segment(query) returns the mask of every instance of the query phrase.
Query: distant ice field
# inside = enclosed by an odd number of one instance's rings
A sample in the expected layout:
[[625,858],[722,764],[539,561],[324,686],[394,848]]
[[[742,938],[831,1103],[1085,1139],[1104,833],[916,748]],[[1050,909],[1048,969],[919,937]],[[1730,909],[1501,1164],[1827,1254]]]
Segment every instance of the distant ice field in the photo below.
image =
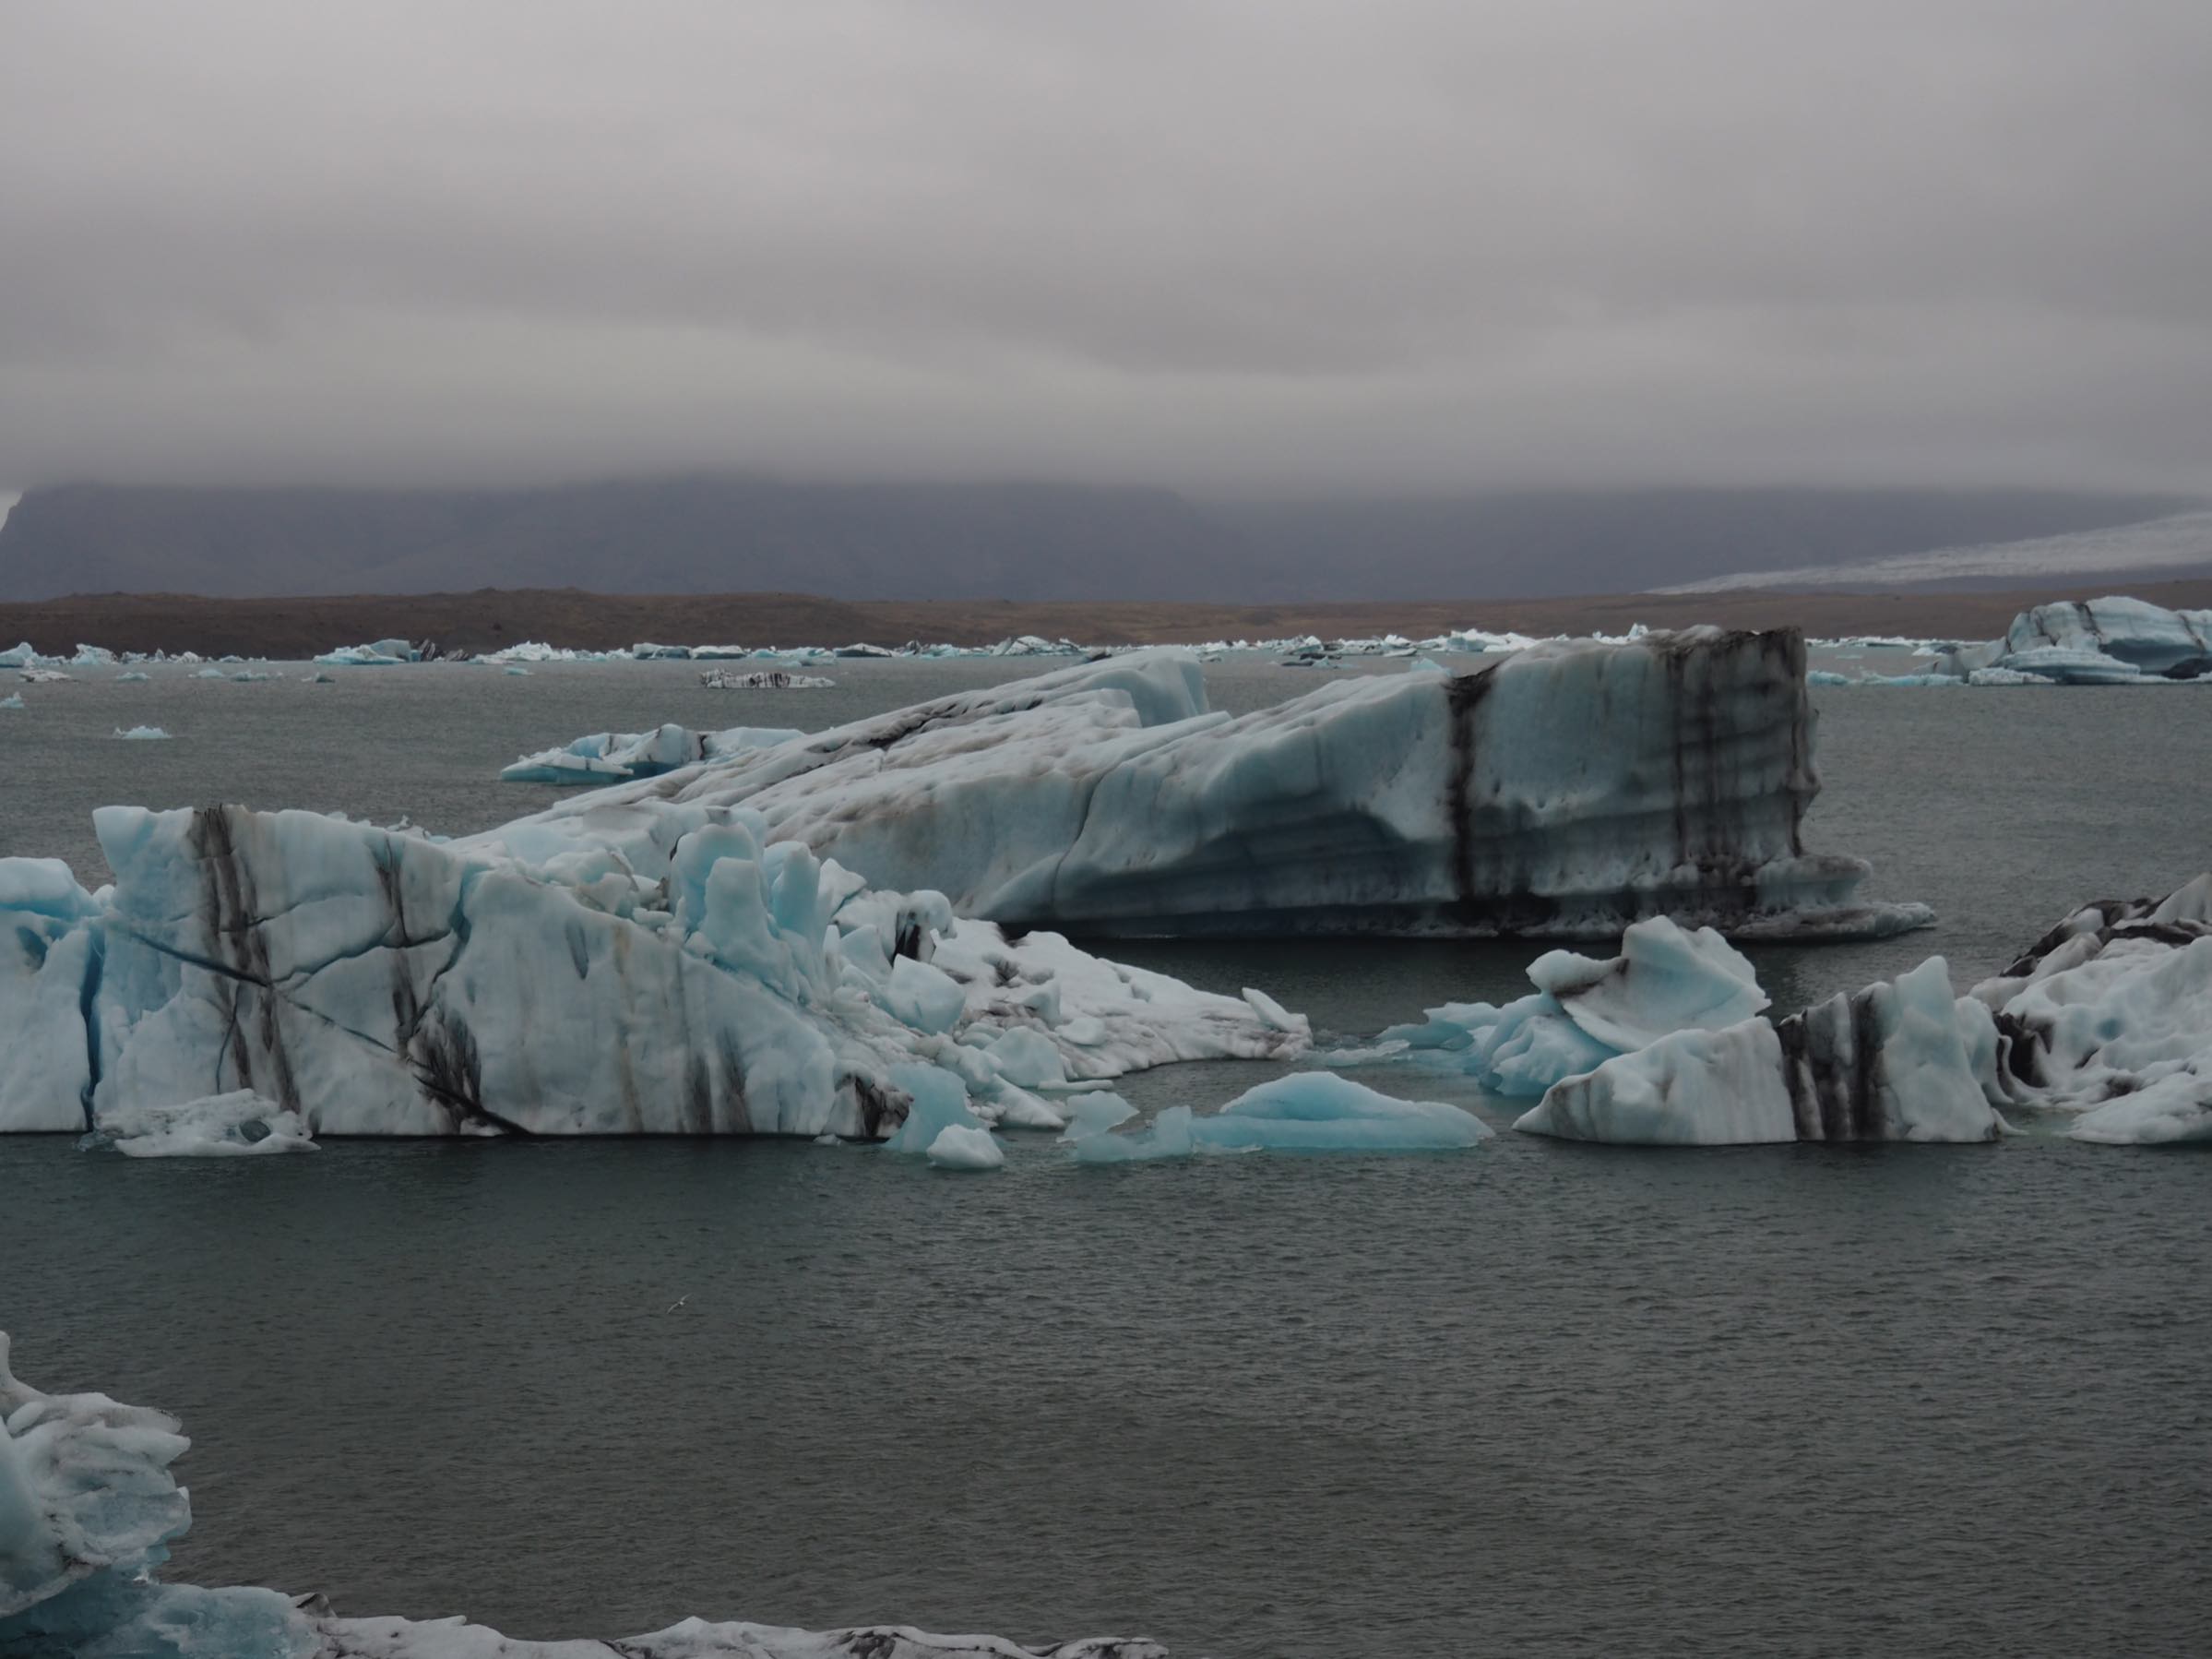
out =
[[[65,1136],[0,1139],[9,1328],[45,1387],[91,1387],[179,1412],[196,1441],[180,1472],[202,1502],[172,1578],[327,1590],[343,1611],[475,1615],[517,1636],[618,1635],[694,1613],[825,1627],[876,1617],[1021,1635],[1142,1629],[1184,1655],[2202,1651],[2212,1619],[2196,1540],[2212,1498],[2199,1396],[2212,1324],[2206,1158],[2063,1143],[1657,1152],[1562,1145],[1504,1132],[1448,1154],[1220,1157],[1086,1168],[1044,1138],[1007,1136],[1005,1171],[969,1177],[865,1150],[734,1141],[327,1144],[317,1157],[149,1163],[77,1154]],[[690,663],[418,665],[241,683],[157,663],[143,682],[89,668],[0,713],[0,854],[58,855],[103,880],[89,815],[98,804],[303,806],[466,834],[565,796],[496,779],[508,761],[596,730],[823,724],[1037,670],[1017,661],[839,662],[833,690],[711,692]],[[1778,1011],[1945,954],[1963,989],[2088,897],[2164,891],[2212,864],[2212,726],[2196,693],[2029,686],[1990,695],[1816,687],[1823,792],[1806,841],[1874,861],[1869,897],[1928,901],[1937,927],[1874,944],[1748,950]],[[1103,946],[1213,990],[1261,985],[1330,1038],[1365,1036],[1444,1001],[1516,997],[1542,944],[1306,940]],[[1253,1063],[1175,1066],[1126,1080],[1134,1104],[1210,1109],[1283,1069]],[[1233,661],[1207,667],[1215,705],[1243,711],[1312,687],[1318,673],[1406,673],[1402,661],[1317,671]],[[1518,1110],[1445,1073],[1370,1072],[1372,1087],[1464,1105],[1503,1132]],[[1820,654],[1820,667],[1908,673],[1904,650]],[[113,740],[157,724],[169,743]]]

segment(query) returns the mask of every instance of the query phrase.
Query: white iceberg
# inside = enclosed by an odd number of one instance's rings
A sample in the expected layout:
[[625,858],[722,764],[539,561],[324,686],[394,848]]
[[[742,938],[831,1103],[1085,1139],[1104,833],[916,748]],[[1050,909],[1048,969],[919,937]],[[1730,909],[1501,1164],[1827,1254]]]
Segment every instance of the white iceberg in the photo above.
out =
[[1994,1084],[1995,1030],[1985,1009],[1970,997],[1953,998],[1944,959],[1936,956],[1900,978],[1836,997],[1778,1022],[1755,1017],[1718,1030],[1684,1029],[1554,1084],[1514,1127],[1533,1134],[1620,1144],[1710,1145],[1808,1141],[1904,1140],[1968,1142],[1994,1140],[2006,1130]]
[[1101,961],[1043,930],[1013,937],[993,924],[956,918],[941,894],[883,892],[792,841],[770,845],[755,813],[669,804],[648,834],[622,843],[558,838],[520,850],[448,841],[304,812],[99,810],[94,826],[115,881],[94,897],[52,861],[0,861],[1,949],[0,1129],[101,1129],[126,1113],[173,1105],[181,1092],[255,1091],[315,1135],[749,1133],[877,1138],[898,1130],[913,1095],[895,1079],[917,1067],[970,1103],[976,1121],[1057,1122],[1030,1091],[1181,1059],[1289,1056],[1307,1045],[1303,1025],[1269,1023],[1245,999],[1200,993],[1171,977]]
[[704,688],[722,690],[805,689],[831,688],[837,684],[833,679],[779,669],[749,671],[712,670],[700,674],[699,682]]
[[0,698],[0,709],[20,710],[24,708],[25,704],[20,694],[12,694],[5,698]]
[[1111,935],[1330,932],[1608,936],[1644,915],[1663,914],[1750,937],[1873,936],[1926,923],[1925,906],[1861,902],[1861,860],[1802,852],[1801,818],[1816,788],[1802,644],[1795,635],[1694,630],[1621,644],[1535,645],[1467,674],[1359,677],[1241,718],[1208,711],[1196,658],[1178,650],[1135,653],[929,702],[560,805],[489,836],[508,845],[640,841],[671,805],[747,806],[762,814],[772,840],[794,839],[886,889],[942,890],[960,913]]
[[147,741],[157,741],[169,740],[171,736],[163,728],[151,725],[138,725],[127,730],[119,727],[114,729],[113,736],[119,739]]
[[338,648],[313,658],[316,663],[327,666],[388,666],[422,661],[425,653],[424,648],[403,639],[388,639],[366,644]]
[[647,733],[598,733],[580,737],[563,746],[523,757],[501,770],[501,781],[565,784],[601,784],[658,775],[705,760],[719,759],[790,741],[804,734],[793,728],[738,727],[702,733],[672,722]]
[[1079,1163],[1109,1164],[1186,1158],[1202,1153],[1255,1152],[1359,1152],[1442,1151],[1469,1147],[1493,1133],[1475,1116],[1450,1104],[1400,1100],[1327,1072],[1300,1072],[1259,1085],[1210,1114],[1197,1115],[1185,1105],[1165,1109],[1141,1132],[1126,1135],[1111,1131],[1130,1115],[1126,1104],[1110,1095],[1078,1103],[1065,1142]]
[[1476,1079],[1487,1092],[1508,1096],[1537,1097],[1564,1078],[1590,1071],[1608,1060],[1683,1030],[1716,1030],[1740,1021],[1769,1006],[1751,963],[1713,929],[1685,930],[1663,916],[1633,925],[1624,931],[1620,954],[1603,961],[1557,949],[1539,958],[1527,972],[1538,991],[1500,1008],[1487,1003],[1448,1004],[1428,1010],[1426,1024],[1386,1029],[1372,1048],[1324,1057],[1339,1065],[1409,1057],[1446,1064]]
[[2171,610],[2132,597],[2110,596],[2089,601],[2060,602],[2034,607],[2015,616],[2003,639],[1946,647],[1935,652],[1938,674],[1980,685],[2041,683],[2110,685],[2212,678],[2212,610]]
[[1163,1648],[1143,1638],[1097,1638],[1034,1649],[986,1635],[937,1636],[908,1626],[877,1626],[818,1632],[749,1623],[686,1619],[661,1631],[613,1642],[513,1640],[463,1620],[340,1617],[318,1596],[293,1597],[255,1587],[208,1588],[161,1582],[155,1572],[192,1522],[190,1500],[171,1470],[190,1445],[173,1416],[92,1393],[53,1396],[20,1381],[10,1372],[8,1336],[0,1331],[0,1653],[35,1659],[572,1659],[612,1653],[633,1659],[1167,1659]]
[[101,1116],[98,1130],[83,1138],[86,1149],[109,1148],[135,1158],[263,1155],[317,1151],[316,1143],[307,1136],[299,1115],[265,1099],[248,1089],[168,1106],[111,1109]]

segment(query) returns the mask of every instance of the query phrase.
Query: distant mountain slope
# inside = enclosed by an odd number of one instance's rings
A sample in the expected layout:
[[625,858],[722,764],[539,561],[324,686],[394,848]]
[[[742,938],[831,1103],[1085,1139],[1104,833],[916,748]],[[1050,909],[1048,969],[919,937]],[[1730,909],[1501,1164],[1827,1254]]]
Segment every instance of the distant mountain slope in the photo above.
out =
[[2115,578],[2212,573],[2212,511],[2192,511],[2138,522],[2035,538],[1948,547],[1832,565],[1741,571],[1679,585],[1665,591],[1679,593],[1721,592],[1740,590],[1835,588],[1885,591],[1921,586],[1963,588],[2017,584],[2039,577],[2073,578],[2103,575]]
[[2061,535],[2139,520],[2198,504],[2165,497],[2010,492],[1706,490],[1508,493],[1447,498],[1205,504],[1168,491],[1052,484],[830,484],[740,478],[696,478],[497,491],[174,489],[79,485],[30,491],[0,525],[0,600],[115,591],[302,596],[567,587],[629,594],[799,591],[845,599],[1275,601],[1562,595],[1659,588],[1744,569],[1824,566],[1954,544]]

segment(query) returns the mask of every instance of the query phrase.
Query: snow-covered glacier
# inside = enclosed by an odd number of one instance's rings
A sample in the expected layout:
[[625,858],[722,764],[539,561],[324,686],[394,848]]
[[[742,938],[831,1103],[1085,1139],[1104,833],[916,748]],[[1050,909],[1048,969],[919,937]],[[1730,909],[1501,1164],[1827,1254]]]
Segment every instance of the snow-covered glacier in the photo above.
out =
[[1137,652],[945,698],[565,802],[477,840],[536,860],[563,846],[642,849],[672,806],[749,806],[777,841],[794,840],[884,888],[943,891],[958,913],[1107,935],[1324,933],[1607,935],[1659,913],[1749,937],[1882,935],[1926,922],[1925,906],[1861,901],[1863,861],[1804,851],[1801,819],[1817,788],[1802,643],[1796,634],[1695,629],[1622,641],[1540,643],[1461,674],[1414,674],[1341,680],[1275,707],[1237,717],[1209,710],[1197,661],[1186,651]]
[[0,1129],[96,1131],[150,1110],[252,1090],[285,1118],[287,1135],[740,1133],[878,1137],[896,1131],[912,1096],[893,1080],[900,1068],[925,1067],[964,1093],[982,1121],[1058,1127],[1038,1092],[1175,1059],[1288,1056],[1309,1041],[1303,1020],[1081,952],[1059,935],[955,917],[941,893],[881,891],[794,841],[771,844],[756,812],[695,803],[659,803],[648,831],[623,843],[553,838],[526,855],[297,811],[100,809],[94,826],[115,882],[88,894],[56,861],[0,861]]
[[1144,1638],[1091,1638],[1038,1649],[987,1636],[939,1636],[901,1625],[816,1632],[743,1622],[711,1623],[696,1618],[619,1642],[515,1641],[458,1619],[339,1617],[317,1595],[293,1596],[256,1587],[208,1588],[161,1582],[157,1571],[192,1522],[190,1500],[172,1469],[190,1446],[176,1419],[152,1408],[122,1404],[101,1393],[49,1394],[18,1379],[10,1369],[9,1338],[0,1331],[0,1652],[12,1659],[574,1659],[612,1653],[644,1659],[1165,1659],[1165,1649]]

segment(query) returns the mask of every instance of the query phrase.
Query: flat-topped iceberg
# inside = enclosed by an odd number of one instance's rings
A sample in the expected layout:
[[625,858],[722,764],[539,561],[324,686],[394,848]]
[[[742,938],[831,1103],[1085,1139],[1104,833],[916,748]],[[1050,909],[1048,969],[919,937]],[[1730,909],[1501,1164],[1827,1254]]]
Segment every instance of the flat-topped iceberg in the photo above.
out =
[[255,1587],[206,1588],[161,1582],[157,1570],[192,1523],[190,1500],[172,1469],[190,1447],[176,1418],[149,1408],[122,1404],[101,1393],[49,1394],[18,1379],[9,1368],[9,1338],[0,1331],[0,1653],[18,1659],[580,1659],[583,1654],[620,1653],[630,1659],[1166,1659],[1164,1649],[1144,1638],[1095,1638],[1035,1649],[985,1635],[938,1636],[906,1626],[878,1626],[819,1632],[749,1623],[686,1619],[664,1630],[615,1642],[517,1641],[456,1617],[426,1620],[339,1617],[319,1595],[295,1597]]
[[743,809],[670,803],[636,841],[553,840],[518,853],[298,812],[99,810],[94,825],[115,883],[92,896],[52,861],[0,860],[0,1129],[99,1131],[196,1095],[256,1091],[303,1135],[746,1133],[876,1138],[898,1130],[912,1098],[899,1069],[920,1067],[966,1100],[979,1123],[1059,1124],[1034,1092],[1178,1059],[1287,1056],[1308,1044],[1304,1022],[1084,953],[1058,935],[957,918],[940,893],[883,891],[792,841],[768,845],[760,816]]
[[660,774],[705,760],[719,759],[755,749],[771,746],[804,735],[793,728],[737,727],[718,731],[696,731],[671,722],[648,733],[595,733],[518,759],[501,770],[501,781],[595,786]]
[[793,840],[888,889],[942,890],[958,913],[1109,935],[1327,933],[1605,935],[1656,913],[1751,937],[1875,935],[1925,923],[1925,906],[1861,901],[1863,861],[1804,853],[1801,819],[1816,789],[1802,644],[1795,634],[1692,630],[1619,642],[1535,645],[1461,674],[1411,674],[1346,680],[1241,718],[1209,711],[1196,658],[1177,650],[1134,653],[912,706],[780,745],[587,795],[479,839],[516,850],[646,842],[672,806],[749,806],[778,841]]

